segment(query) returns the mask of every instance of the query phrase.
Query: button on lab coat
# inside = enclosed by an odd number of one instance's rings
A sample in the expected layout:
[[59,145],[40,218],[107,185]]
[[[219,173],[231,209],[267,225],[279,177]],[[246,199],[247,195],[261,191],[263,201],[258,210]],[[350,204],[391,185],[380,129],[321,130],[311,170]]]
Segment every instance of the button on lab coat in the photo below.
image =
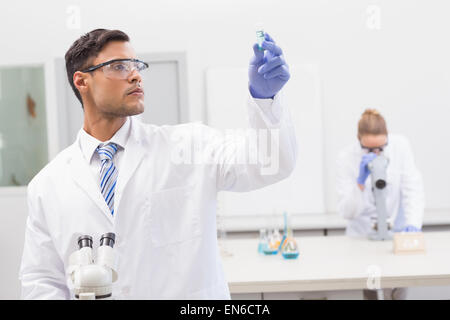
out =
[[[388,139],[388,144],[383,153],[389,160],[387,171],[386,202],[388,220],[394,228],[394,231],[399,231],[409,224],[421,229],[424,210],[424,194],[422,178],[420,173],[415,164],[410,145],[407,139],[400,135],[389,134]],[[359,172],[359,166],[363,153],[358,140],[343,150],[338,156],[337,165],[337,176],[336,183],[338,199],[337,209],[339,214],[348,220],[346,233],[350,236],[367,236],[371,231],[371,217],[376,217],[376,208],[372,188],[371,175],[366,179],[364,192],[360,190],[356,182]]]
[[[294,168],[296,160],[296,141],[288,110],[283,106],[282,97],[276,95],[272,103],[249,98],[248,107],[250,127],[257,129],[279,129],[279,170],[274,174],[261,174],[261,164],[232,162],[243,146],[235,141],[229,141],[212,128],[198,123],[191,123],[172,126],[157,126],[143,123],[131,117],[131,130],[121,162],[115,196],[115,213],[112,217],[100,192],[98,183],[91,173],[79,147],[78,140],[59,154],[35,176],[28,186],[28,199],[29,213],[26,225],[25,243],[20,273],[22,284],[22,299],[73,299],[73,288],[66,273],[70,254],[77,249],[77,238],[82,234],[92,235],[94,252],[98,247],[101,233],[112,232],[116,233],[116,267],[119,277],[113,286],[113,298],[118,299],[229,299],[230,295],[224,274],[217,244],[216,221],[216,200],[218,191],[248,191],[260,188],[288,177]],[[180,153],[192,151],[191,144],[202,150],[210,150],[217,161],[187,163],[179,160]],[[221,137],[212,140],[205,137]]]

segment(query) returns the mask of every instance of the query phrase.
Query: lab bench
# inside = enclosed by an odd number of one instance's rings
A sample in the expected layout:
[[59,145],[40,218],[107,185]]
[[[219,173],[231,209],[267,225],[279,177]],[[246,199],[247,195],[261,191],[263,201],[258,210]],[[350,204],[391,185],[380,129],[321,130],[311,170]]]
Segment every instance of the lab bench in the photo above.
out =
[[222,260],[232,299],[335,299],[362,299],[362,290],[367,288],[369,282],[378,281],[379,288],[412,287],[435,287],[440,289],[443,297],[449,299],[450,293],[450,232],[443,231],[425,232],[426,253],[410,255],[393,255],[393,241],[373,241],[363,238],[352,238],[345,236],[310,236],[296,237],[300,254],[296,260],[284,260],[281,255],[264,255],[257,252],[258,238],[221,240],[219,244],[222,252]]

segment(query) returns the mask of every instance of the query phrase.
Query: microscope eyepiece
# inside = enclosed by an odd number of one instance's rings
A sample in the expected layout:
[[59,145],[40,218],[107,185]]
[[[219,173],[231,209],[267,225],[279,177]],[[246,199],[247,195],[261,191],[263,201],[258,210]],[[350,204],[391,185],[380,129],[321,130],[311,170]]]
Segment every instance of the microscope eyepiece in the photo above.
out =
[[380,179],[376,181],[375,185],[378,189],[382,189],[385,188],[386,184],[386,181],[381,179]]
[[92,246],[93,240],[91,236],[87,235],[83,235],[79,237],[78,236],[78,241],[77,241],[79,248],[80,249],[84,247],[88,247],[92,248]]
[[106,233],[102,235],[100,239],[100,246],[106,245],[111,247],[112,248],[113,248],[115,241],[115,234],[113,233]]

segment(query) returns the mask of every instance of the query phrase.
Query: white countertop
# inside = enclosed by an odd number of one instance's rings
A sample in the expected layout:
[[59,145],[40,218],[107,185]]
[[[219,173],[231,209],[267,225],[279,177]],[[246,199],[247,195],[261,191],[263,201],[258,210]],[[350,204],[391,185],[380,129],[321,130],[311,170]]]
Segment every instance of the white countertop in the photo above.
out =
[[[249,216],[225,215],[220,218],[223,226],[227,231],[258,231],[259,229],[266,228],[270,225],[272,227],[276,225],[281,229],[283,228],[283,214],[277,215],[255,215]],[[314,213],[312,214],[290,214],[290,224],[292,229],[297,230],[339,229],[346,229],[347,221],[336,213]],[[423,226],[446,225],[450,225],[450,209],[443,209],[441,210],[427,210],[424,215]]]
[[272,256],[261,255],[257,251],[257,239],[224,240],[223,247],[233,256],[223,256],[222,260],[231,293],[288,292],[311,291],[324,291],[367,288],[367,282],[370,275],[375,276],[377,271],[381,273],[380,284],[381,288],[420,286],[450,285],[450,232],[427,232],[425,236],[426,253],[414,255],[393,255],[393,241],[377,242],[364,239],[357,239],[344,236],[309,237],[296,238],[300,254],[297,260],[284,260],[280,254]]

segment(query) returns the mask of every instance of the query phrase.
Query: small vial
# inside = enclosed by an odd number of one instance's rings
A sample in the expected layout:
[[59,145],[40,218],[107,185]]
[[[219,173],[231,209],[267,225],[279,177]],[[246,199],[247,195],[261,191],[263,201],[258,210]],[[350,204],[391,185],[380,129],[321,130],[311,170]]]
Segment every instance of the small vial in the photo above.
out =
[[261,47],[262,43],[263,42],[265,38],[264,31],[262,24],[258,24],[255,26],[256,32],[256,36],[258,45],[258,49],[261,51],[263,51],[263,48]]

